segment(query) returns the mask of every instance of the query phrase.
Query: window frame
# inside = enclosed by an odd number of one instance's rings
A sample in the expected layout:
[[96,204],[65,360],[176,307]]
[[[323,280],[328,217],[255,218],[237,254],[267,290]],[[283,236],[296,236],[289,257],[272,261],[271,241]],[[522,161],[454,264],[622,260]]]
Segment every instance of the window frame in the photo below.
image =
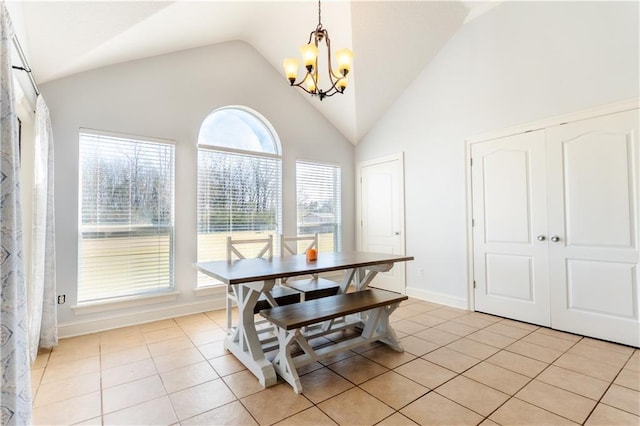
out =
[[[274,252],[277,252],[277,246],[279,243],[278,234],[282,233],[283,225],[283,170],[284,168],[281,142],[275,130],[271,124],[262,114],[248,107],[237,105],[231,105],[216,109],[208,114],[202,122],[198,136],[197,152],[196,203],[197,218],[196,231],[196,243],[197,247],[196,254],[197,261],[205,261],[200,258],[199,246],[200,244],[200,167],[200,156],[203,151],[242,156],[266,158],[278,161],[278,167],[279,179],[276,185],[278,199],[274,201],[277,207],[276,215],[276,228],[273,232],[274,238]],[[229,109],[237,110],[249,115],[263,126],[266,133],[271,139],[275,153],[217,145],[201,143],[201,135],[208,118],[217,113]],[[200,290],[217,287],[223,284],[219,281],[198,272],[196,282],[196,290]],[[232,230],[228,233],[232,236]]]
[[[176,142],[168,139],[136,135],[86,128],[78,128],[78,229],[77,242],[78,246],[77,259],[77,278],[76,282],[77,292],[77,304],[74,308],[79,313],[92,313],[108,310],[105,305],[119,304],[134,305],[147,303],[134,301],[145,299],[172,300],[178,295],[175,290],[176,282],[176,257],[175,246],[176,235],[175,230],[176,226],[175,209],[176,183]],[[84,134],[89,138],[98,139],[102,138],[113,139],[119,142],[124,142],[148,144],[170,147],[170,176],[168,180],[171,189],[170,212],[169,223],[150,227],[146,225],[126,223],[122,226],[128,225],[129,229],[139,227],[148,229],[165,229],[169,238],[168,249],[167,279],[168,285],[146,291],[140,291],[126,292],[109,296],[84,300],[80,300],[82,280],[83,227],[92,225],[83,224],[83,169],[82,145]],[[96,229],[92,232],[100,233],[95,224]],[[109,236],[102,239],[108,240]]]

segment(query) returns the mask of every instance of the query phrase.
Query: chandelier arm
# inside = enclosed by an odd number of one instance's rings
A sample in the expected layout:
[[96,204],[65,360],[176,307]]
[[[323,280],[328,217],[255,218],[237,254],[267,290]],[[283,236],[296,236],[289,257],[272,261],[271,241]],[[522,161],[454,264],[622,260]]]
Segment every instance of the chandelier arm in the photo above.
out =
[[324,96],[327,97],[333,96],[333,95],[337,93],[341,93],[341,95],[344,91],[343,89],[339,89],[337,86],[337,81],[333,83],[333,85],[325,92],[323,92]]
[[327,92],[323,94],[323,97],[330,97],[338,93],[342,94],[343,92],[340,91],[336,89],[335,91],[331,92],[332,93]]
[[305,80],[304,79],[298,83],[292,84],[291,85],[291,86],[300,88],[301,89],[307,93],[313,95],[317,94],[316,92],[312,92],[306,89],[302,84]]
[[[317,78],[318,77],[314,78],[314,73],[312,72],[307,71],[301,79],[297,82],[291,82],[291,84],[290,85],[294,87],[298,87],[302,89],[306,92],[313,95],[317,93]],[[310,75],[313,80],[314,80],[314,84],[316,85],[316,92],[312,92],[306,89],[303,85],[303,84]],[[317,68],[317,63],[316,66]]]
[[327,52],[328,56],[327,58],[329,79],[332,84],[332,88],[334,88],[337,82],[341,77],[337,75],[334,73],[331,61],[331,44],[329,36],[328,31],[325,30],[324,33],[325,40],[327,47]]

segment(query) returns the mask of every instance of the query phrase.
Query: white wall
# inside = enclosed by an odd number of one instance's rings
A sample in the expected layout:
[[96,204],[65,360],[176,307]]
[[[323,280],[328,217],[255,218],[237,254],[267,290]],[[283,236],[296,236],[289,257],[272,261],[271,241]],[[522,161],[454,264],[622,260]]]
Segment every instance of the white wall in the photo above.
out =
[[[356,163],[401,151],[405,152],[407,254],[415,256],[415,261],[407,263],[407,292],[411,295],[463,307],[467,306],[467,273],[465,165],[465,138],[482,133],[639,96],[639,4],[635,2],[506,2],[469,22],[450,41],[356,148]],[[418,276],[418,269],[424,269],[424,276]]]
[[[43,85],[41,90],[51,112],[55,147],[57,276],[58,294],[65,294],[67,302],[59,307],[58,314],[61,336],[82,333],[192,312],[223,307],[222,296],[198,296],[194,293],[196,274],[192,266],[196,259],[196,184],[197,136],[202,121],[212,110],[227,105],[243,105],[258,111],[272,124],[279,136],[283,147],[283,200],[285,232],[295,233],[295,159],[304,159],[337,163],[342,166],[343,194],[344,250],[353,249],[354,175],[353,171],[354,147],[295,90],[250,45],[240,42],[230,42],[131,62],[89,71]],[[77,302],[78,176],[78,131],[80,127],[175,140],[176,144],[176,227],[175,254],[176,288],[181,294],[173,302],[88,314],[77,315],[71,307]]]

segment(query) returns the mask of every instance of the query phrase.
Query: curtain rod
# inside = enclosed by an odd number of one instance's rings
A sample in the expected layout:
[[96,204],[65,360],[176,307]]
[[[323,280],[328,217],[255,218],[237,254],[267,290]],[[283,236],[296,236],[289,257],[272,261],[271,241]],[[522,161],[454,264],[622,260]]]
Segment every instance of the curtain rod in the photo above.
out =
[[40,95],[38,88],[32,73],[32,70],[27,61],[26,57],[18,40],[16,35],[14,33],[13,38],[13,42],[19,57],[23,65],[22,67],[18,66],[12,66],[13,69],[21,70],[26,72],[29,78],[29,80],[35,92],[36,96]]

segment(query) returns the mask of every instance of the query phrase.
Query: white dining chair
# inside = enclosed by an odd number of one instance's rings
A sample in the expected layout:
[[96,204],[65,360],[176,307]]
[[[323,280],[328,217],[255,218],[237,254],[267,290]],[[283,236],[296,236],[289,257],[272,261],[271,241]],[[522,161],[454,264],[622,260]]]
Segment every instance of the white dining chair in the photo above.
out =
[[[226,245],[227,261],[230,262],[237,259],[256,258],[264,258],[270,260],[273,256],[273,235],[269,235],[263,238],[243,239],[234,238],[228,235]],[[261,294],[254,308],[254,313],[258,313],[261,310],[280,305],[295,303],[301,300],[300,292],[291,288],[287,288],[278,285],[271,290],[270,295]],[[226,305],[227,330],[231,330],[233,323],[233,304],[238,302],[233,290],[233,286],[228,286],[227,290]]]
[[[284,257],[298,254],[298,243],[301,242],[305,244],[303,250],[299,253],[306,253],[307,250],[312,249],[318,250],[318,233],[315,234],[298,236],[286,236],[282,234],[280,236],[280,255]],[[317,278],[317,274],[309,274],[316,278]],[[282,278],[282,282],[286,282],[287,278]]]
[[[281,284],[303,293],[303,300],[310,300],[337,294],[340,285],[334,281],[319,277],[318,274],[308,274],[312,277],[308,279],[281,279]],[[310,249],[315,249],[319,251],[319,239],[318,232],[314,234],[297,236],[290,236],[280,235],[280,255],[284,257],[298,254],[299,243],[303,243],[303,248],[300,254],[305,253]]]

